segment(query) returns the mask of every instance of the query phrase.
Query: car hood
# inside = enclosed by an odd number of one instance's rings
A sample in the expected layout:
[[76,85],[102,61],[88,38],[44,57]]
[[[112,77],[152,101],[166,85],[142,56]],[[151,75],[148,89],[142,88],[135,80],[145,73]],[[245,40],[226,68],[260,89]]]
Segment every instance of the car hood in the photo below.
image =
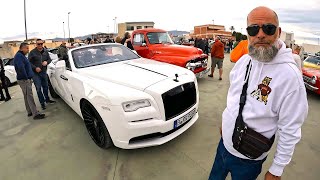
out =
[[313,68],[307,67],[303,67],[303,74],[308,76],[311,77],[313,76],[320,77],[320,69]]
[[163,63],[152,60],[142,58],[138,59],[121,62],[113,63],[85,68],[80,70],[79,73],[84,75],[90,78],[94,78],[111,82],[144,91],[147,88],[152,85],[169,78],[175,79],[175,74],[179,74],[177,75],[180,76],[188,74],[188,70],[184,68]]
[[156,44],[158,45],[153,45],[152,48],[155,52],[153,53],[157,54],[169,56],[183,56],[187,57],[194,56],[194,59],[200,56],[206,55],[204,54],[203,54],[202,50],[199,49],[191,46],[176,45],[168,44]]

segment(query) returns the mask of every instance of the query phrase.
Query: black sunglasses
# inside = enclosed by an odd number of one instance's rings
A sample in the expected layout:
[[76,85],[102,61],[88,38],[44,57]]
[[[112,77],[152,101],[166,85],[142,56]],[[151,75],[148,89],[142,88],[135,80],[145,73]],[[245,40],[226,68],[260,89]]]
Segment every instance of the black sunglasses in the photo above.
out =
[[256,36],[259,32],[260,28],[262,28],[263,32],[267,35],[274,35],[277,29],[277,26],[276,26],[272,24],[263,24],[262,26],[256,25],[251,25],[246,28],[247,32],[248,32],[249,36]]
[[43,45],[43,43],[37,43],[37,45]]

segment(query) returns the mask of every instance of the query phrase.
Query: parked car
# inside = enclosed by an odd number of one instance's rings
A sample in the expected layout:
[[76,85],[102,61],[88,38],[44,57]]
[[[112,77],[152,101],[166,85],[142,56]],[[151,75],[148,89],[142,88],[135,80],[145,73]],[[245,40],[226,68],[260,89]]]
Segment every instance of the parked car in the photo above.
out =
[[146,58],[176,65],[182,67],[186,68],[194,72],[197,77],[202,77],[211,69],[207,67],[208,55],[204,54],[201,49],[196,48],[191,46],[177,45],[174,44],[169,35],[166,31],[159,29],[155,29],[149,28],[147,29],[142,29],[133,31],[132,36],[132,43],[135,50],[142,57]]
[[49,88],[50,92],[53,97],[60,97],[82,118],[90,136],[97,145],[102,148],[109,148],[113,144],[117,147],[127,149],[139,148],[160,145],[173,139],[185,131],[195,123],[198,118],[198,111],[199,97],[197,80],[194,74],[190,71],[184,68],[142,58],[121,44],[111,43],[107,44],[96,44],[75,48],[68,51],[68,59],[56,61],[50,64],[48,69],[49,81]]
[[304,60],[303,65],[302,71],[303,73],[303,78],[307,89],[308,89],[315,92],[315,93],[320,94],[320,56],[310,56]]
[[5,82],[7,86],[10,86],[16,82],[17,82],[16,74],[17,76],[13,63],[13,58],[6,58],[8,59],[3,59],[5,74]]

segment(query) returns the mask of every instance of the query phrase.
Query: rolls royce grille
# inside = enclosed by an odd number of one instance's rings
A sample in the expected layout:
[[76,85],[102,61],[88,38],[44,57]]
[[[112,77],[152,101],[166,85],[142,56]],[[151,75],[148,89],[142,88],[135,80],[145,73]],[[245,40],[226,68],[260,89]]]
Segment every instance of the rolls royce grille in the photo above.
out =
[[183,113],[189,109],[196,104],[197,95],[196,94],[196,88],[194,82],[190,82],[179,86],[164,93],[162,96],[165,112],[166,120],[172,119],[173,118]]

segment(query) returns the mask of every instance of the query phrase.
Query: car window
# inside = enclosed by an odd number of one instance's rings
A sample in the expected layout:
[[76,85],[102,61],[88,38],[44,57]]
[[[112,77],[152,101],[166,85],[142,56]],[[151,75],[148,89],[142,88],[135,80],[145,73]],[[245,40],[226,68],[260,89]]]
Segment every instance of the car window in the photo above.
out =
[[135,34],[133,40],[133,44],[136,45],[142,45],[142,43],[145,43],[144,34]]
[[137,55],[129,49],[122,45],[114,44],[110,45],[88,46],[72,51],[72,55],[74,63],[77,68],[82,68],[99,65],[111,63],[139,58],[139,56]]
[[168,33],[166,32],[150,32],[152,33],[148,33],[147,36],[150,43],[151,44],[157,44],[166,43],[173,44],[173,42],[170,37]]
[[313,56],[309,56],[309,57],[305,59],[305,62],[312,63],[313,64],[320,65],[320,57]]

